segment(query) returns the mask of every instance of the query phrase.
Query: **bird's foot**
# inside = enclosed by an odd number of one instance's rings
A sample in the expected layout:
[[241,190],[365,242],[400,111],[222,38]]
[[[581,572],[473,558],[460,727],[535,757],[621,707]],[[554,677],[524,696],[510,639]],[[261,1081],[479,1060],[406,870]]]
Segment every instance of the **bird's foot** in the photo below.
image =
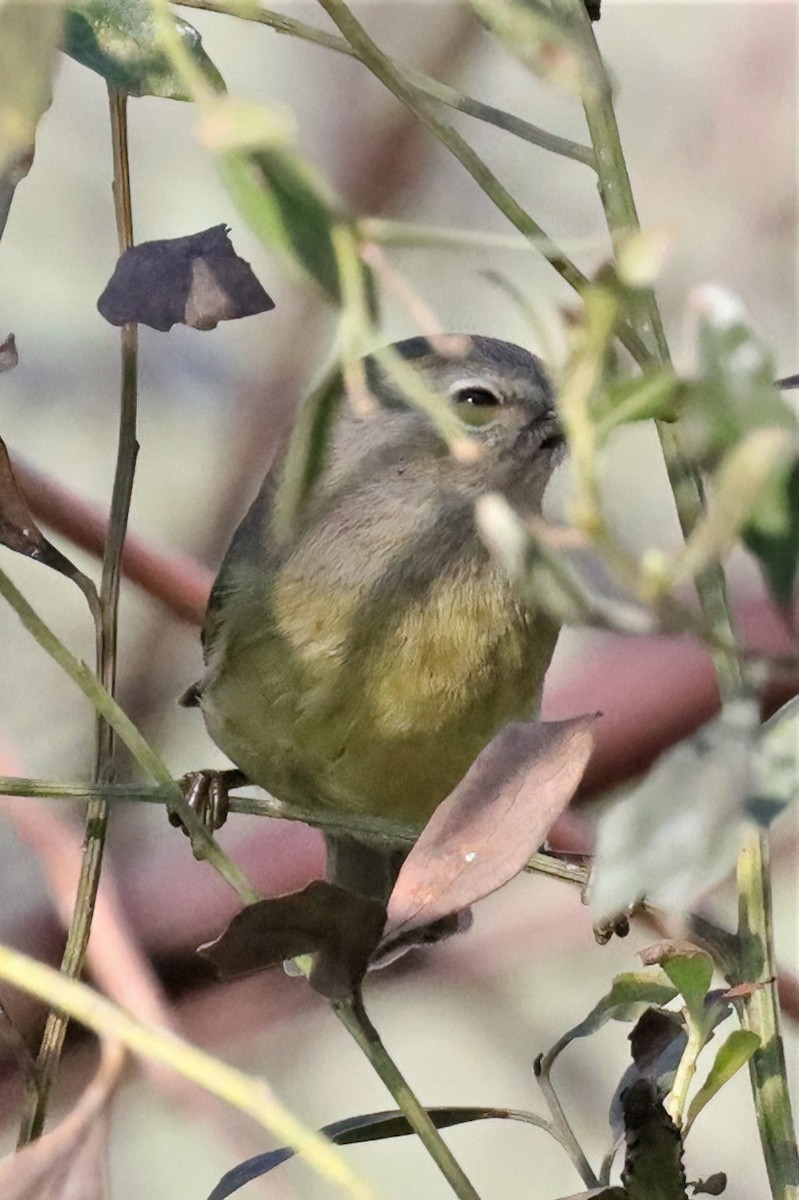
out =
[[[186,773],[179,782],[187,802],[211,834],[223,826],[227,818],[229,810],[229,792],[246,784],[248,780],[242,772],[236,769],[219,770],[204,769]],[[179,816],[173,812],[169,812],[169,820],[172,825],[188,833]]]

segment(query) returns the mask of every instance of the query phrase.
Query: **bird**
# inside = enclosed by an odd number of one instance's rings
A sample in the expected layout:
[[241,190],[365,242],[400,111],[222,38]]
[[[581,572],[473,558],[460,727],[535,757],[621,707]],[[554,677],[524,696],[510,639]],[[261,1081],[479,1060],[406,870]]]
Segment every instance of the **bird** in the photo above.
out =
[[[475,455],[453,456],[431,416],[409,400],[380,355],[368,355],[361,366],[373,403],[370,411],[340,402],[317,477],[288,531],[277,529],[276,504],[287,454],[279,452],[250,508],[235,533],[211,592],[202,637],[205,671],[184,702],[199,707],[212,740],[237,767],[236,783],[246,779],[289,805],[354,821],[375,817],[403,826],[424,824],[499,730],[510,721],[535,718],[560,627],[554,616],[517,589],[481,541],[474,513],[477,500],[488,493],[502,494],[522,517],[540,514],[545,489],[566,448],[552,385],[540,358],[520,346],[482,335],[451,334],[404,339],[391,348],[425,387],[440,396],[480,450]],[[389,838],[339,830],[327,833],[328,879],[358,894],[386,900],[407,851]]]

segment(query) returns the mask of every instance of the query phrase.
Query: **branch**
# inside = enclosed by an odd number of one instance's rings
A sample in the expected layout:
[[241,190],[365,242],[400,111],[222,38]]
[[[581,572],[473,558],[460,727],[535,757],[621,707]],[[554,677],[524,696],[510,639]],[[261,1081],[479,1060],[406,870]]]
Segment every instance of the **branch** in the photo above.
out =
[[[558,155],[566,157],[595,169],[594,155],[590,148],[544,130],[516,116],[468,96],[456,89],[412,68],[400,67],[395,64],[416,91],[451,108],[509,132],[522,139]],[[366,62],[361,53],[346,40],[305,23],[250,3],[246,0],[228,0],[175,0],[180,6],[228,15],[262,24],[282,33]]]

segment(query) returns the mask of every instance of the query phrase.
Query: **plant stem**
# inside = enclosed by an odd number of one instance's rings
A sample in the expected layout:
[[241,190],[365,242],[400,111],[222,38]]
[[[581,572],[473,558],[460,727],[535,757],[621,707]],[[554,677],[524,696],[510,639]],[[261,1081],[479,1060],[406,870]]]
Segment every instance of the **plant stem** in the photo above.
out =
[[[45,651],[77,685],[95,709],[114,730],[143,771],[159,785],[160,794],[190,833],[193,845],[201,852],[203,858],[233,889],[244,904],[253,903],[261,898],[242,870],[224,852],[186,800],[164,762],[149,745],[136,727],[86,665],[75,657],[42,620],[4,572],[0,569],[0,594],[14,609],[22,623]],[[103,794],[106,788],[86,789],[86,794]]]
[[[127,525],[138,446],[136,438],[137,387],[137,327],[130,324],[121,329],[122,359],[120,419],[117,460],[112,496],[108,535],[103,556],[96,672],[103,686],[113,697],[116,675],[117,623],[122,551]],[[83,971],[99,883],[110,808],[107,797],[99,794],[88,798],[85,820],[85,836],[75,904],[60,968],[68,978],[78,978]],[[34,1071],[28,1082],[18,1147],[42,1135],[50,1091],[58,1067],[68,1024],[67,1015],[52,1010],[48,1015]],[[118,235],[121,254],[133,244],[132,210],[127,135],[126,97],[108,86],[113,155],[113,191]],[[96,738],[95,781],[102,783],[111,780],[114,743],[113,729],[98,714]]]
[[738,862],[739,919],[738,936],[740,982],[758,982],[763,985],[740,1001],[741,1025],[759,1036],[761,1044],[749,1060],[750,1078],[761,1141],[772,1194],[775,1200],[796,1200],[799,1195],[799,1155],[793,1121],[777,993],[770,884],[768,839],[766,832],[754,830],[749,833]]
[[387,1052],[377,1031],[367,1014],[360,993],[333,1005],[335,1013],[367,1058],[450,1185],[454,1193],[462,1200],[479,1200],[478,1194],[447,1146],[432,1120]]
[[[750,1074],[762,1148],[774,1197],[795,1200],[799,1192],[799,1159],[793,1127],[785,1061],[779,1029],[779,1014],[774,982],[770,982],[742,1003],[745,1026],[760,1036],[760,1047],[750,1059]],[[593,66],[598,86],[583,98],[600,180],[600,193],[614,245],[622,232],[638,229],[639,223],[612,103],[611,89],[582,0],[556,0],[557,8],[571,24]],[[741,981],[774,981],[776,970],[771,924],[771,904],[766,833],[751,833],[740,855],[738,871]],[[659,435],[683,533],[687,539],[705,507],[701,477],[684,459],[675,430],[659,424]],[[727,600],[723,567],[715,562],[695,577],[702,610],[718,642],[734,645],[735,634]],[[642,308],[632,314],[632,325],[664,366],[671,360],[654,292],[646,291]],[[744,684],[738,656],[717,646],[713,657],[722,703],[742,695]]]
[[566,1150],[587,1189],[598,1187],[599,1181],[573,1131],[563,1108],[551,1082],[551,1068],[556,1058],[565,1044],[565,1039],[561,1039],[546,1055],[542,1055],[537,1059],[534,1067],[536,1078],[550,1113],[552,1126],[557,1132],[558,1139]]
[[[353,1200],[376,1200],[374,1193],[350,1166],[342,1153],[323,1136],[307,1128],[282,1105],[263,1078],[242,1072],[170,1032],[138,1020],[82,982],[66,978],[52,968],[4,945],[0,945],[0,978],[23,991],[59,1008],[104,1039],[118,1042],[147,1061],[164,1065],[253,1119],[277,1139],[293,1147],[316,1172]],[[73,1190],[72,1196],[83,1194]]]
[[[554,153],[595,168],[593,152],[589,148],[544,130],[514,115],[472,98],[456,89],[412,68],[398,67],[412,86],[420,93],[449,107],[507,131],[522,139]],[[261,7],[249,0],[176,0],[181,6],[233,16],[265,25],[276,31],[349,56],[364,61],[359,51],[343,38],[308,24]]]
[[663,1105],[678,1128],[682,1127],[689,1088],[696,1072],[698,1058],[707,1040],[708,1032],[699,1025],[685,1009],[683,1013],[686,1023],[688,1036],[671,1089]]

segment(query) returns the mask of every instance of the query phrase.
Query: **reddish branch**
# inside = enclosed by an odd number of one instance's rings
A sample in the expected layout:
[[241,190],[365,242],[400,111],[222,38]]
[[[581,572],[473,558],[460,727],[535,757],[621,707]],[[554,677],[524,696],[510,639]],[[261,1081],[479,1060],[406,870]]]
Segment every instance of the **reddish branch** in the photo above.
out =
[[[671,637],[637,638],[634,643],[627,637],[597,633],[596,644],[585,664],[564,684],[550,691],[544,704],[547,719],[563,719],[592,710],[603,712],[603,719],[598,725],[597,746],[580,791],[581,798],[593,795],[641,774],[661,752],[696,730],[718,710],[719,698],[709,654],[695,641]],[[185,622],[201,624],[213,573],[189,556],[175,551],[159,551],[131,533],[127,537],[122,563],[124,575]],[[107,524],[105,514],[14,458],[14,473],[36,518],[86,551],[101,556]],[[744,642],[749,647],[773,655],[786,655],[792,648],[784,625],[766,601],[753,601],[740,605],[735,612]],[[766,691],[765,710],[770,712],[799,692],[799,672],[775,680]]]

